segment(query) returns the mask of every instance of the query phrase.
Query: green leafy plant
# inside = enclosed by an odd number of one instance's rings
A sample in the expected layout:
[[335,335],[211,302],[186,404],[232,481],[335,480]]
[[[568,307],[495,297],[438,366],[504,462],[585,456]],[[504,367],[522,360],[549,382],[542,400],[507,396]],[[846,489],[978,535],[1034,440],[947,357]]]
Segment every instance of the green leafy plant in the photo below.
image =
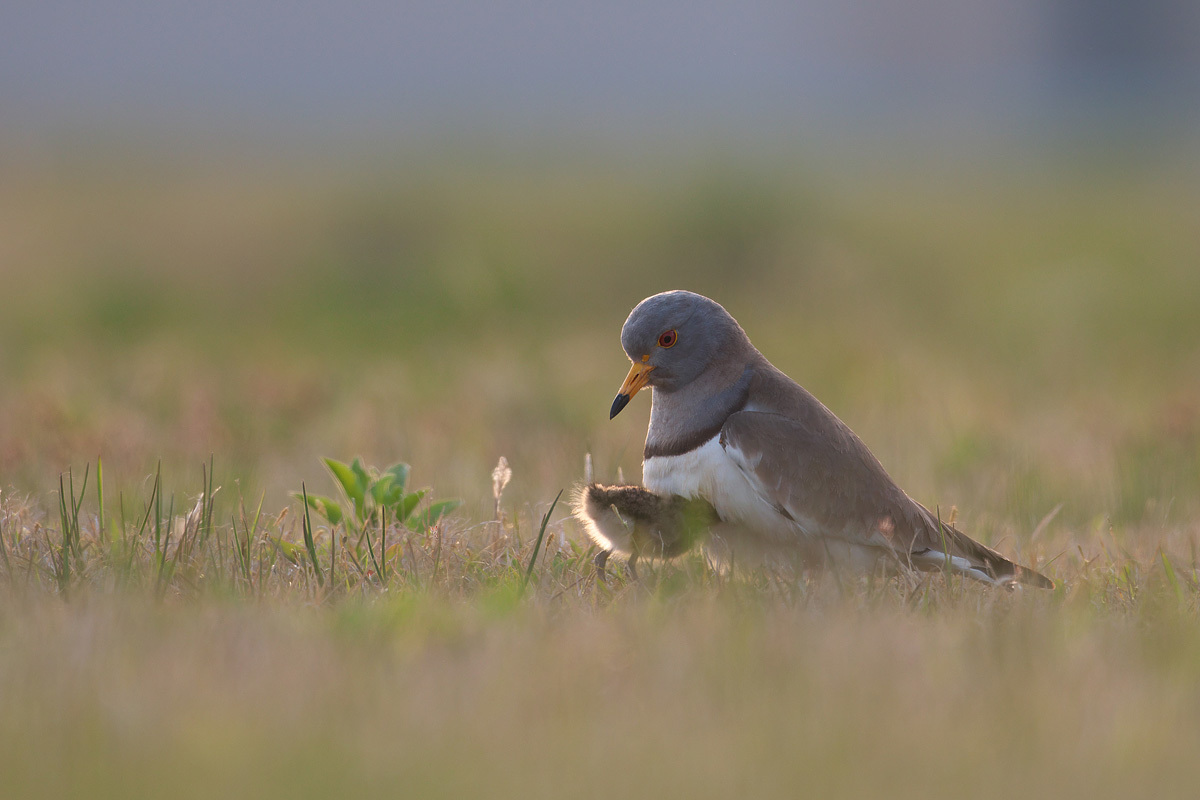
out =
[[441,518],[461,505],[461,500],[450,499],[433,502],[418,510],[428,490],[406,491],[410,467],[404,463],[397,463],[381,471],[373,467],[365,466],[356,458],[349,464],[328,458],[323,459],[341,492],[342,500],[316,494],[293,492],[293,496],[307,503],[310,508],[334,526],[344,522],[348,530],[359,532],[389,520],[413,530],[426,530],[436,524]]

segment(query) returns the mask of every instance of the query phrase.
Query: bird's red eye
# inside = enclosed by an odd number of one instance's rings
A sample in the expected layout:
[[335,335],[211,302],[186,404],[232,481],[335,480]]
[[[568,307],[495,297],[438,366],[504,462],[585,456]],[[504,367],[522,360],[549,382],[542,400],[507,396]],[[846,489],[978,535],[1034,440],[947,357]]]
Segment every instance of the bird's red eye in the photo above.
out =
[[658,346],[665,348],[670,348],[677,342],[677,335],[676,331],[672,329],[662,333],[658,339]]

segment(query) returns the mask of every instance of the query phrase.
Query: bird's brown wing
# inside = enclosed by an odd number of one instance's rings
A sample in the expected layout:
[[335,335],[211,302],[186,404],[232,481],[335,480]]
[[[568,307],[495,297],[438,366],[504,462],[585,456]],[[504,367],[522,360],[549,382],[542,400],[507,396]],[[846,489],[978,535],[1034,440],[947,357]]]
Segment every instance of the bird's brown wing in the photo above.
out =
[[759,411],[745,411],[732,414],[720,432],[720,444],[765,501],[793,521],[808,536],[840,540],[857,545],[891,550],[914,567],[935,567],[943,564],[991,583],[1021,582],[1050,589],[1054,584],[1037,573],[1019,566],[938,519],[901,490],[858,437],[830,412],[803,422],[779,414]]

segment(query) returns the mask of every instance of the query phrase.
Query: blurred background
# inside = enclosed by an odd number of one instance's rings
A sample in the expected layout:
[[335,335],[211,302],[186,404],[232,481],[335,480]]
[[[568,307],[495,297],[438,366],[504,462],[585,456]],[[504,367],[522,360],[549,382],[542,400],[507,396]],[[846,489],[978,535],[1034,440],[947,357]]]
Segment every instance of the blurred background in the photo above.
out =
[[537,505],[581,478],[584,453],[593,453],[599,478],[637,478],[649,404],[643,397],[611,423],[606,412],[628,366],[617,337],[629,308],[652,292],[686,287],[718,299],[740,320],[760,349],[855,428],[904,487],[928,505],[959,506],[965,523],[986,540],[1026,535],[1060,503],[1056,524],[1080,530],[1196,525],[1200,502],[1200,5],[1186,0],[1013,0],[866,2],[355,3],[110,2],[5,4],[0,22],[0,490],[39,494],[55,490],[59,473],[103,457],[107,482],[140,493],[159,460],[172,485],[200,485],[199,464],[214,454],[219,485],[279,508],[301,481],[323,485],[319,456],[413,463],[413,480],[465,499],[468,517],[491,516],[490,469],[503,454],[515,469],[510,494]]

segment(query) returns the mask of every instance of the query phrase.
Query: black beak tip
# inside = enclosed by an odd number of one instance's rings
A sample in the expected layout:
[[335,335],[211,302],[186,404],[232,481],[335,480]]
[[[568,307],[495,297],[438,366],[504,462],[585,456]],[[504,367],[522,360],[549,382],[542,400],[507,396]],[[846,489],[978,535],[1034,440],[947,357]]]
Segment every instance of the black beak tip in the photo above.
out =
[[626,406],[630,402],[631,396],[627,394],[620,393],[616,395],[610,411],[610,420],[620,413]]

